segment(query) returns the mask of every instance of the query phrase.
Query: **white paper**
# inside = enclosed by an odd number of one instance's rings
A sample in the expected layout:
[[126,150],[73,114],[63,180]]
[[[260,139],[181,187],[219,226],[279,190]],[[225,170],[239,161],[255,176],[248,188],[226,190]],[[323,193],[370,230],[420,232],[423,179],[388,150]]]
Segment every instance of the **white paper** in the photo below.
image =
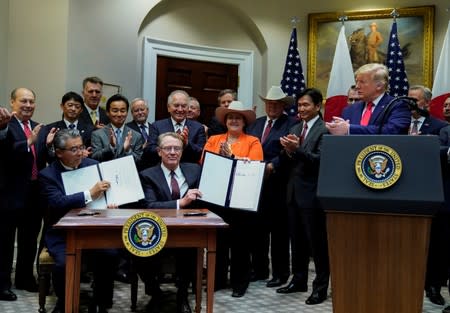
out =
[[134,159],[131,155],[129,156],[120,158],[100,163],[100,170],[103,180],[110,182],[110,187],[106,192],[106,196],[108,204],[120,205],[137,201],[144,198],[144,194],[135,163]]
[[238,208],[257,212],[265,167],[265,163],[258,161],[245,162],[243,161],[238,161],[235,168],[234,178],[231,190],[230,201],[229,207]]
[[199,185],[199,189],[202,193],[202,197],[201,200],[222,206],[225,206],[227,193],[231,170],[232,170],[233,160],[225,158],[221,156],[212,153],[206,152],[204,158],[202,172]]
[[[91,188],[100,180],[100,176],[97,165],[90,166],[71,171],[67,171],[62,173],[61,174],[66,195],[71,195],[79,192],[83,192]],[[88,203],[86,207],[92,209],[106,209],[107,205],[104,193],[101,197]]]
[[[203,195],[201,199],[204,201],[222,206],[257,212],[261,189],[264,176],[265,166],[265,162],[255,161],[234,160],[206,151],[203,163],[203,167],[199,185],[199,188]],[[227,195],[229,199],[229,203],[227,205]]]

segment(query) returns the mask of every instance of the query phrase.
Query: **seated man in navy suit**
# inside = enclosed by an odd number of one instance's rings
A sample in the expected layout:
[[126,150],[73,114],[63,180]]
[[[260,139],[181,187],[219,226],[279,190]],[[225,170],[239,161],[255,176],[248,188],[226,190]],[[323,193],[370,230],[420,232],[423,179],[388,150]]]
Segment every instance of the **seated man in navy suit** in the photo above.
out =
[[[148,208],[182,209],[191,205],[193,201],[201,197],[201,193],[197,188],[199,183],[200,175],[200,167],[198,164],[184,163],[180,163],[183,151],[183,138],[179,135],[173,132],[170,132],[159,135],[157,145],[157,150],[161,160],[160,164],[142,171],[140,176],[145,196],[144,205]],[[187,297],[188,292],[187,289],[190,279],[195,267],[195,250],[189,249],[175,249],[176,257],[177,287],[177,313],[187,313],[191,312]],[[153,257],[145,260],[137,259],[140,274],[146,285],[150,290],[152,297],[147,307],[147,312],[159,312],[161,299],[161,293],[157,277],[158,273],[152,270],[158,267],[159,258]]]
[[168,132],[174,132],[179,133],[183,140],[184,149],[181,161],[184,162],[198,163],[200,159],[206,140],[205,130],[202,124],[196,121],[187,119],[189,95],[184,90],[174,90],[168,97],[168,102],[167,106],[170,117],[166,119],[158,120],[153,123],[154,130],[149,140],[149,144],[145,149],[143,158],[145,159],[149,158],[153,160],[158,160],[157,141],[159,135]]
[[[66,195],[61,175],[64,172],[97,164],[98,162],[83,156],[84,146],[78,130],[63,129],[56,133],[53,143],[57,159],[46,168],[39,173],[39,183],[43,202],[47,208],[47,222],[48,226],[55,224],[62,217],[72,209],[85,207],[90,202],[98,198],[110,187],[110,183],[106,181],[99,181],[88,190],[70,195]],[[107,308],[112,306],[114,275],[116,264],[115,260],[116,252],[112,250],[100,250],[95,252],[94,273],[94,300],[91,306],[95,308],[94,312],[101,312],[107,312]],[[55,308],[52,313],[64,312],[65,286],[65,262],[66,240],[64,231],[49,227],[45,234],[45,242],[50,254],[55,260],[53,275],[54,290],[58,299]]]
[[362,66],[355,72],[356,88],[361,99],[352,105],[345,107],[342,113],[342,117],[333,117],[333,122],[327,122],[326,126],[330,133],[334,135],[347,135],[360,134],[364,135],[381,134],[407,134],[410,123],[410,111],[406,102],[399,100],[390,103],[395,99],[386,92],[389,85],[389,76],[387,67],[385,65],[376,63],[371,63]]

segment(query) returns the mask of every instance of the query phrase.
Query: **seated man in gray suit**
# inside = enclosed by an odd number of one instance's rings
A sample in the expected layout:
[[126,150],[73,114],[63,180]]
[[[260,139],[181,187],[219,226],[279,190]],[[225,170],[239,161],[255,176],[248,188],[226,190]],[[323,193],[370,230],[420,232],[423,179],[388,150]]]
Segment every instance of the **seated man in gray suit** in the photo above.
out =
[[130,155],[134,157],[135,162],[139,163],[142,155],[144,140],[140,132],[138,132],[125,125],[125,121],[129,110],[129,103],[126,97],[119,94],[111,96],[107,101],[106,108],[106,113],[111,121],[103,128],[97,130],[92,133],[91,141],[92,151],[92,158],[102,162]]
[[[152,208],[182,209],[191,206],[193,201],[201,197],[201,193],[197,188],[200,177],[200,167],[198,164],[184,163],[180,163],[183,151],[183,140],[181,136],[173,132],[170,132],[159,135],[157,143],[157,151],[161,159],[161,163],[157,165],[140,172],[140,176],[145,196],[145,207]],[[174,252],[176,255],[176,263],[177,285],[178,289],[177,294],[177,313],[190,313],[191,311],[187,297],[188,294],[187,289],[190,279],[195,267],[195,250],[178,248]],[[139,272],[146,285],[150,289],[152,297],[147,307],[147,312],[160,312],[161,296],[161,290],[159,289],[158,274],[154,269],[158,267],[159,258],[152,257],[144,260],[139,257],[136,261],[138,264]],[[165,252],[171,252],[169,249]]]

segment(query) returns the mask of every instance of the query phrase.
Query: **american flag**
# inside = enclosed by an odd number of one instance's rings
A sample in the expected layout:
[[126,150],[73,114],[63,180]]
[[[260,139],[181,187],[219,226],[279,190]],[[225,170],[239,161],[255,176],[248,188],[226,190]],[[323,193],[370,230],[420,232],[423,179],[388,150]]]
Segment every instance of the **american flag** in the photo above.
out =
[[[296,28],[294,27],[291,34],[289,46],[286,59],[285,66],[281,83],[281,87],[285,94],[295,97],[296,94],[305,89],[305,81],[301,62],[300,55],[297,48],[297,35]],[[286,110],[289,116],[297,116],[297,105],[295,104]]]
[[392,96],[404,96],[408,95],[409,84],[407,77],[403,60],[403,56],[398,38],[397,27],[396,21],[394,20],[391,30],[389,39],[388,50],[387,54],[386,65],[389,71],[389,94]]

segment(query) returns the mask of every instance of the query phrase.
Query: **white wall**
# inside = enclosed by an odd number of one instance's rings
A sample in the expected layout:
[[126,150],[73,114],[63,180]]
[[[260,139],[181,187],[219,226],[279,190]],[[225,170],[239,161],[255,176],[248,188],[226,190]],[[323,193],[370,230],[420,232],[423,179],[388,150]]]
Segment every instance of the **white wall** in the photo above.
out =
[[8,45],[9,17],[9,0],[0,0],[0,106],[7,106],[7,91],[6,87],[7,81],[7,76],[8,48],[7,50]]
[[59,105],[62,95],[65,89],[67,57],[67,34],[68,0],[42,0],[38,1],[18,0],[9,0],[9,23],[7,81],[6,85],[9,91],[17,87],[25,87],[30,88],[36,92],[37,96],[36,102],[37,106],[34,116],[35,121],[49,122],[61,116]]
[[[270,85],[279,83],[291,29],[290,18],[295,15],[299,17],[298,34],[300,52],[305,74],[307,73],[307,14],[314,12],[339,12],[353,10],[370,10],[390,7],[394,4],[398,7],[425,5],[423,0],[399,0],[394,3],[390,0],[377,0],[342,1],[315,0],[313,9],[310,2],[285,0],[271,1],[249,0],[113,0],[44,0],[38,1],[16,0],[4,0],[0,5],[0,83],[6,79],[6,87],[0,87],[0,98],[4,103],[10,90],[18,86],[25,86],[35,89],[38,95],[38,107],[35,118],[47,123],[60,117],[57,106],[63,93],[69,90],[81,91],[81,79],[89,75],[99,75],[105,82],[122,85],[125,96],[131,98],[140,95],[142,35],[151,35],[158,38],[185,41],[192,44],[219,46],[226,48],[254,49],[258,58],[255,62],[255,87],[254,94],[263,93]],[[445,11],[449,5],[447,0],[437,0],[432,3],[436,5],[434,45],[434,60],[436,65],[450,14]],[[8,10],[9,24],[4,23],[6,10]],[[7,52],[3,47],[7,33]]]

